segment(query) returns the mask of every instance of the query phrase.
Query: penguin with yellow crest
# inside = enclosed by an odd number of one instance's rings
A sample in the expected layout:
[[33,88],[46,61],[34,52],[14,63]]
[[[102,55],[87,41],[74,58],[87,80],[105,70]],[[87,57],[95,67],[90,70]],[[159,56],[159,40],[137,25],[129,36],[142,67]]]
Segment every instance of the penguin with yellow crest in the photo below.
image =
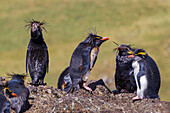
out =
[[71,92],[75,91],[82,87],[83,88],[91,92],[92,92],[92,89],[90,87],[86,86],[86,82],[88,79],[89,74],[93,67],[97,59],[98,54],[99,52],[99,48],[102,43],[109,39],[108,37],[102,37],[98,35],[91,32],[84,41],[81,42],[74,51],[71,58],[70,64],[61,74],[58,80],[58,88],[68,93]]
[[11,102],[11,108],[15,110],[16,113],[18,113],[26,111],[28,108],[29,110],[30,105],[28,101],[28,100],[30,93],[28,89],[29,88],[26,88],[25,80],[27,75],[14,74],[10,74],[8,75],[12,77],[12,79],[8,82],[7,86],[9,90],[9,91],[15,93],[16,95],[12,97],[9,97]]
[[136,50],[132,54],[127,57],[132,58],[133,58],[132,66],[134,70],[134,75],[137,87],[137,96],[132,99],[135,100],[147,98],[156,98],[160,99],[159,95],[158,94],[160,88],[160,84],[161,80],[160,73],[156,63],[155,62],[146,52],[145,50],[141,49],[134,49]]

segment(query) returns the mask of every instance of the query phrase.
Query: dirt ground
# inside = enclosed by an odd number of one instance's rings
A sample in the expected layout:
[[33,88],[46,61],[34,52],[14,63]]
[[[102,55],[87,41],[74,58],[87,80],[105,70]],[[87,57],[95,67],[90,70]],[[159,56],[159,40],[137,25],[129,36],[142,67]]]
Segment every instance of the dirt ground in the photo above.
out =
[[92,94],[87,91],[83,89],[79,89],[79,90],[73,93],[69,94],[67,94],[58,89],[48,86],[40,86],[36,87],[29,85],[27,85],[30,91],[30,97],[29,101],[31,105],[30,109],[25,112],[28,113],[48,113],[69,112],[97,112],[106,112],[111,113],[109,112],[120,113],[146,113],[151,112],[162,113],[170,113],[170,102],[164,102],[157,99],[148,99],[140,100],[133,102],[132,99],[135,95],[136,94],[128,93],[117,94],[115,95],[108,90],[107,88],[102,85],[95,84],[94,85],[95,81],[90,81],[89,83],[94,91],[93,92]]

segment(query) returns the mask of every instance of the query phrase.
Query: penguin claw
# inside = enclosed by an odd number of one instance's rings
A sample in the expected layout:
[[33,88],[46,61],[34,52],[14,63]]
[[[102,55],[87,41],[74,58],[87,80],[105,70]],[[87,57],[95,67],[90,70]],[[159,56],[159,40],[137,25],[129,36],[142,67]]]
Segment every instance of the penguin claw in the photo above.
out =
[[41,83],[38,85],[47,85],[47,83]]
[[133,101],[140,100],[142,99],[138,96],[132,98]]

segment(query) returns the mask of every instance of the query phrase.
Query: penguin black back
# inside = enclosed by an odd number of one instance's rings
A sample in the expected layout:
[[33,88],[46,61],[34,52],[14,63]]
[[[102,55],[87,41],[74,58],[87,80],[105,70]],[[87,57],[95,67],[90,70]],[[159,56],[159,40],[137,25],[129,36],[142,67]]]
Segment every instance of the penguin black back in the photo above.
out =
[[124,44],[123,44],[118,47],[117,46],[118,54],[116,57],[116,65],[115,78],[115,82],[116,88],[120,94],[122,92],[126,92],[133,93],[136,89],[136,85],[135,80],[133,74],[132,62],[132,58],[128,58],[129,52],[135,50],[128,45]]
[[26,73],[27,71],[27,67],[28,67],[30,75],[32,80],[32,84],[35,85],[45,85],[44,80],[46,73],[47,72],[48,72],[49,59],[48,50],[47,46],[43,38],[42,30],[45,30],[46,29],[42,26],[46,23],[42,22],[32,20],[28,25],[25,26],[29,26],[29,27],[31,31],[31,38],[29,44],[27,48],[26,63]]

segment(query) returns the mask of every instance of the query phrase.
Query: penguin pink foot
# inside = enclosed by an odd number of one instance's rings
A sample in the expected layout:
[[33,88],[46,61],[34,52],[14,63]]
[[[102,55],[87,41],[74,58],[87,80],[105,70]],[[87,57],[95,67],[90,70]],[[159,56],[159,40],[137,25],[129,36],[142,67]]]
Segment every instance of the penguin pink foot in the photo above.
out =
[[142,99],[138,96],[132,98],[133,101]]
[[92,92],[92,89],[90,87],[86,86],[86,84],[87,83],[83,82],[83,87],[87,90],[91,92]]

